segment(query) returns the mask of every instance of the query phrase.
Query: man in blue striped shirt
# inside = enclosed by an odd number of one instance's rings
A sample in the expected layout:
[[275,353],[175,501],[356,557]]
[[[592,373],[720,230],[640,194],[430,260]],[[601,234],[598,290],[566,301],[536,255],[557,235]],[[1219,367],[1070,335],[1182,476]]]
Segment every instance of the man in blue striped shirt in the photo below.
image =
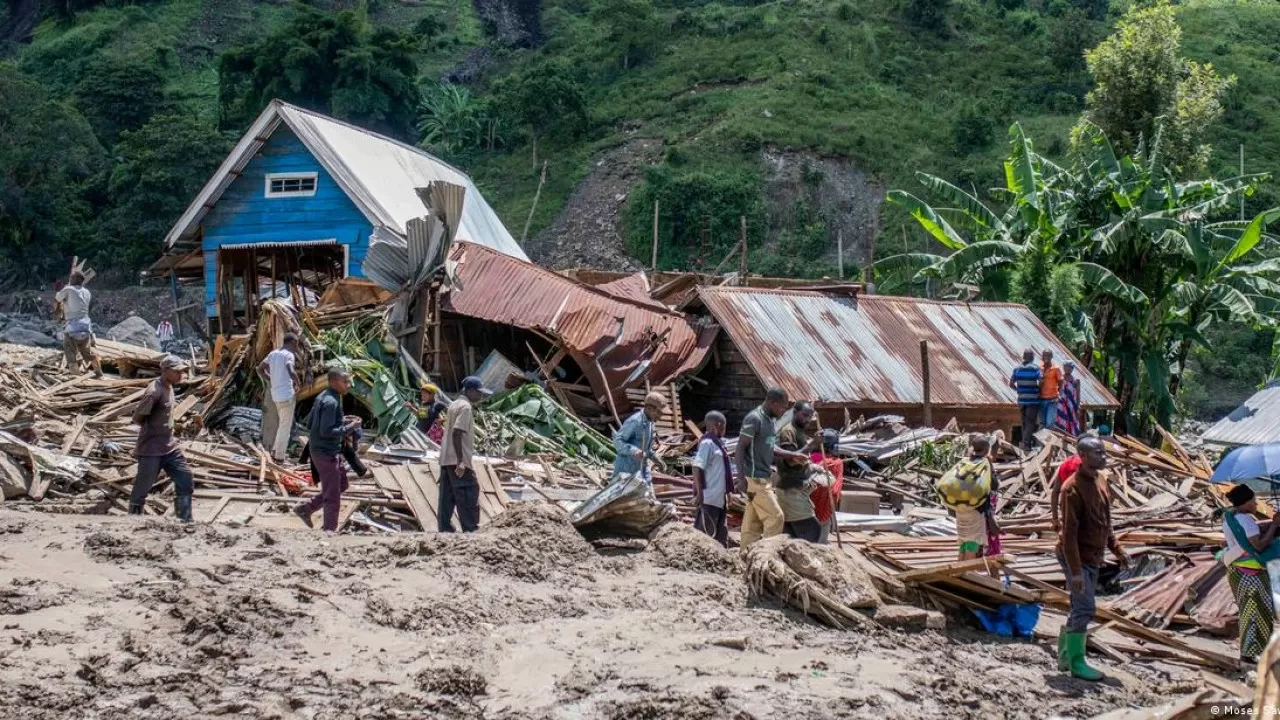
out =
[[1030,451],[1035,445],[1034,436],[1038,429],[1041,403],[1040,388],[1042,372],[1035,362],[1035,351],[1027,348],[1023,354],[1023,364],[1014,369],[1009,384],[1017,393],[1018,404],[1021,412],[1021,445],[1024,450]]

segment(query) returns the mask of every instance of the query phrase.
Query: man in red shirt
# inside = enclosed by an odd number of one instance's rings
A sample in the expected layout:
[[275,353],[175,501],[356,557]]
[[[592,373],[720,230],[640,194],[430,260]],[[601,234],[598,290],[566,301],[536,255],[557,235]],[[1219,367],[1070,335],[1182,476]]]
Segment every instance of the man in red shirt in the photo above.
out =
[[1054,532],[1059,532],[1061,528],[1059,503],[1062,484],[1077,472],[1083,462],[1077,453],[1066,459],[1059,468],[1051,482],[1051,525]]
[[835,513],[837,506],[837,498],[841,497],[844,465],[843,460],[837,456],[839,437],[839,432],[829,428],[822,431],[823,452],[811,453],[811,459],[813,463],[822,465],[833,477],[833,484],[829,487],[816,486],[810,496],[814,506],[815,517],[821,526],[819,543],[826,544],[832,532],[837,532]]

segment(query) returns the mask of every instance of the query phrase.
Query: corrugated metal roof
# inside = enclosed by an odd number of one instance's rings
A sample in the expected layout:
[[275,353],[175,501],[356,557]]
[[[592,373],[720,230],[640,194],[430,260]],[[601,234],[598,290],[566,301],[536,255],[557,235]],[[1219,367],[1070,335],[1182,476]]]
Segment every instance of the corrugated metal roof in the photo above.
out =
[[596,360],[617,338],[619,317],[623,319],[623,331],[616,348],[606,354],[600,364],[609,387],[618,400],[623,382],[646,360],[650,361],[647,378],[651,384],[663,384],[702,365],[717,333],[716,326],[670,310],[655,308],[572,280],[562,275],[473,243],[454,243],[448,259],[455,264],[458,284],[443,296],[442,309],[463,315],[538,331],[558,339],[592,380],[593,387],[604,396],[599,374],[593,371]]
[[438,180],[462,186],[466,191],[458,238],[486,246],[523,260],[528,258],[466,174],[420,149],[275,99],[268,105],[168,234],[165,247],[172,247],[177,241],[193,232],[204,216],[282,122],[294,132],[375,227],[382,226],[404,236],[407,221],[427,214],[414,189]]
[[1280,379],[1270,383],[1252,396],[1202,435],[1202,440],[1225,445],[1258,445],[1280,441]]
[[[919,341],[928,340],[930,352],[931,403],[942,406],[971,407],[1016,404],[1016,395],[1007,382],[1024,349],[1053,349],[1059,362],[1075,358],[1026,306],[1001,303],[960,303],[887,296],[840,296],[811,291],[715,287],[702,287],[699,296],[767,386],[782,386],[792,397],[833,404],[887,405],[917,405],[923,402]],[[1080,370],[1083,404],[1090,407],[1116,407],[1119,403],[1093,376]]]
[[650,296],[651,289],[649,280],[644,271],[637,272],[612,281],[594,286],[599,289],[615,296],[630,299],[645,305],[660,309],[668,309],[665,305]]

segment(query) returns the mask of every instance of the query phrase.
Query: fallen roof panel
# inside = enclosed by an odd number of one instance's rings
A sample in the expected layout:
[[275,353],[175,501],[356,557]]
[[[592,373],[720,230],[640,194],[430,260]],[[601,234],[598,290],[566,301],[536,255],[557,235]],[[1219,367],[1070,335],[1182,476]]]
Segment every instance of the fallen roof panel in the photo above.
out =
[[[900,406],[924,403],[919,341],[929,341],[931,402],[940,406],[969,407],[1014,405],[1017,397],[1007,382],[1024,349],[1052,349],[1060,363],[1075,358],[1026,306],[1004,303],[962,303],[887,296],[852,296],[801,290],[703,287],[698,294],[766,386],[781,386],[794,397],[827,404]],[[1104,386],[1077,363],[1084,407],[1118,407],[1118,402]]]
[[[684,314],[609,293],[538,266],[473,243],[459,242],[451,247],[449,259],[454,264],[458,284],[443,296],[442,309],[458,314],[542,332],[559,340],[590,377],[596,361],[618,336],[617,346],[600,360],[605,382],[620,403],[625,401],[621,394],[622,384],[646,359],[650,361],[647,378],[651,384],[664,384],[702,365],[717,333],[716,326],[701,322]],[[618,337],[619,318],[623,320],[622,337]]]

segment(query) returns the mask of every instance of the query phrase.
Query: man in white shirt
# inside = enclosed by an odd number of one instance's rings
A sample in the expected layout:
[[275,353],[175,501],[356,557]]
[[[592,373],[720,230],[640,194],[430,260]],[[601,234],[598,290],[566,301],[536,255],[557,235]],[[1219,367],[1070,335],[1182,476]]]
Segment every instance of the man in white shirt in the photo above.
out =
[[727,480],[732,474],[729,457],[722,440],[726,426],[726,417],[718,411],[709,411],[705,417],[703,435],[699,441],[693,462],[694,474],[695,504],[697,508],[695,527],[727,547],[728,533],[726,506]]
[[101,363],[93,350],[92,326],[89,316],[91,293],[84,285],[84,276],[79,270],[71,273],[68,284],[58,291],[54,299],[62,309],[65,321],[63,344],[67,368],[69,372],[78,373],[80,357],[92,368],[96,377],[102,377]]
[[267,387],[263,405],[262,440],[264,444],[271,443],[272,456],[278,463],[287,460],[287,453],[294,417],[297,389],[302,385],[296,366],[296,354],[299,341],[297,335],[288,332],[283,339],[282,347],[269,353],[257,368],[257,373]]

